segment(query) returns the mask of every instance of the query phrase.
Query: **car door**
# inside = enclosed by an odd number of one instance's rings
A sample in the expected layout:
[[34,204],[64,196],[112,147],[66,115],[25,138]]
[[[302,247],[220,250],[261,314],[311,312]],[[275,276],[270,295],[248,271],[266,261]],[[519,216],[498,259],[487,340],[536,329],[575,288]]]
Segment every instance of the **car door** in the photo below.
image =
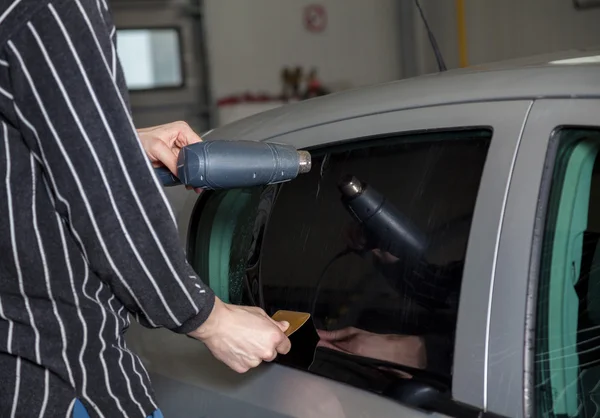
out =
[[[404,380],[383,376],[374,356],[338,356],[339,350],[318,349],[314,363],[308,368],[279,359],[273,364],[264,364],[244,375],[237,375],[215,360],[199,342],[161,330],[149,331],[133,325],[128,336],[129,345],[141,356],[152,378],[163,410],[169,415],[182,416],[197,411],[208,416],[316,416],[339,417],[380,416],[426,416],[426,408],[453,416],[476,416],[485,405],[486,341],[491,280],[495,267],[502,219],[511,175],[524,121],[532,103],[525,101],[457,104],[368,115],[313,127],[269,139],[312,150],[315,159],[313,172],[281,186],[203,194],[195,208],[189,212],[190,225],[185,230],[189,261],[220,298],[233,303],[255,303],[271,314],[278,309],[310,311],[314,305],[313,324],[332,330],[351,327],[367,331],[367,336],[422,336],[428,332],[452,335],[445,345],[428,345],[427,360],[441,353],[440,371],[448,370],[446,396],[436,405],[406,395]],[[428,237],[436,237],[437,245],[426,265],[459,265],[455,294],[443,300],[446,323],[415,314],[438,303],[427,295],[419,301],[408,303],[397,284],[398,270],[377,269],[371,253],[367,258],[354,254],[339,255],[345,249],[344,228],[353,219],[340,202],[337,182],[341,174],[350,172],[372,185]],[[214,131],[205,139],[219,139],[219,130]],[[416,371],[416,376],[432,376]],[[384,368],[394,367],[387,361]]]
[[600,262],[597,252],[600,233],[598,208],[600,195],[598,151],[600,144],[600,101],[596,99],[543,99],[535,102],[525,128],[510,186],[493,283],[490,323],[486,343],[489,352],[486,358],[485,405],[488,410],[509,416],[586,417],[598,416],[600,401],[599,334],[600,324],[600,283],[597,273]]

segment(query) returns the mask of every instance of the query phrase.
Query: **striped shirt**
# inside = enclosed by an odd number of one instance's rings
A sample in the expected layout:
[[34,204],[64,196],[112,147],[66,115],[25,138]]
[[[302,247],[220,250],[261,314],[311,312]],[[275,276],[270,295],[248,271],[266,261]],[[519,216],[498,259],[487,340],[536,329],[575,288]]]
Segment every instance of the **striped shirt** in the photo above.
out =
[[0,417],[69,417],[76,398],[82,401],[92,417],[148,417],[157,407],[149,379],[140,361],[126,346],[123,336],[129,324],[129,313],[147,327],[164,327],[182,334],[198,328],[211,312],[215,297],[188,265],[179,241],[172,211],[155,176],[132,123],[126,86],[116,52],[115,29],[105,0],[1,0],[0,5],[0,139],[0,299]]

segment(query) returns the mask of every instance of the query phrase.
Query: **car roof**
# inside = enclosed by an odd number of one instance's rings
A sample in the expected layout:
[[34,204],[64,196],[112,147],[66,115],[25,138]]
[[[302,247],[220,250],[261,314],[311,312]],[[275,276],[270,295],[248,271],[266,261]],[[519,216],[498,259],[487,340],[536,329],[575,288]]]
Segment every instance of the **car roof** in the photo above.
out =
[[569,51],[523,58],[437,73],[344,91],[283,106],[239,120],[218,128],[205,135],[204,139],[265,141],[283,135],[317,126],[363,116],[401,110],[436,106],[450,104],[488,101],[527,100],[546,98],[600,98],[600,50],[590,50]]

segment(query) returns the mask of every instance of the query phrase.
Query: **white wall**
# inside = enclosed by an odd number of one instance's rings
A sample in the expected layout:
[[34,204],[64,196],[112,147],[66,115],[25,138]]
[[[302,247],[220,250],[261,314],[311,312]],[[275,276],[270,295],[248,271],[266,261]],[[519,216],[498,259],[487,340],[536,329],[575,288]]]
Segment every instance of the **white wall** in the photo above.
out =
[[215,98],[247,91],[265,91],[276,95],[281,90],[280,73],[283,66],[303,65],[305,69],[316,66],[323,83],[342,84],[357,86],[393,80],[401,77],[400,54],[400,39],[398,25],[398,0],[323,0],[315,2],[327,7],[329,24],[325,32],[316,34],[305,31],[303,24],[303,7],[315,1],[305,0],[204,0],[206,29],[213,94]]
[[[465,0],[466,27],[468,42],[469,65],[473,65],[563,50],[600,45],[600,9],[576,10],[572,0]],[[449,67],[454,68],[458,66],[458,46],[456,27],[456,13],[454,0],[421,0],[424,9]],[[420,72],[431,72],[436,70],[435,60],[420,21],[417,26],[417,36]]]

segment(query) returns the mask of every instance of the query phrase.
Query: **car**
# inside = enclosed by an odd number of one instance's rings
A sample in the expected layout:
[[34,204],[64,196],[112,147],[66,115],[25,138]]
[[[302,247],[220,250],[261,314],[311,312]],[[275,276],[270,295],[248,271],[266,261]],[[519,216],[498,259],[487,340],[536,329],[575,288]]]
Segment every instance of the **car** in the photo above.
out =
[[[140,356],[148,370],[165,416],[266,417],[595,417],[600,416],[600,163],[600,53],[573,51],[566,56],[460,69],[351,90],[280,107],[212,130],[203,139],[266,141],[289,144],[312,153],[312,170],[287,183],[245,189],[206,191],[199,196],[181,187],[166,188],[189,262],[224,302],[261,306],[271,316],[279,309],[312,313],[306,329],[340,330],[361,340],[336,340],[316,348],[310,333],[292,340],[291,358],[283,355],[242,375],[229,370],[195,340],[161,329],[152,331],[133,323],[127,334],[128,346]],[[367,222],[361,225],[343,197],[339,182],[349,176],[374,192],[409,226],[427,241],[423,252],[392,253],[376,246]]]

